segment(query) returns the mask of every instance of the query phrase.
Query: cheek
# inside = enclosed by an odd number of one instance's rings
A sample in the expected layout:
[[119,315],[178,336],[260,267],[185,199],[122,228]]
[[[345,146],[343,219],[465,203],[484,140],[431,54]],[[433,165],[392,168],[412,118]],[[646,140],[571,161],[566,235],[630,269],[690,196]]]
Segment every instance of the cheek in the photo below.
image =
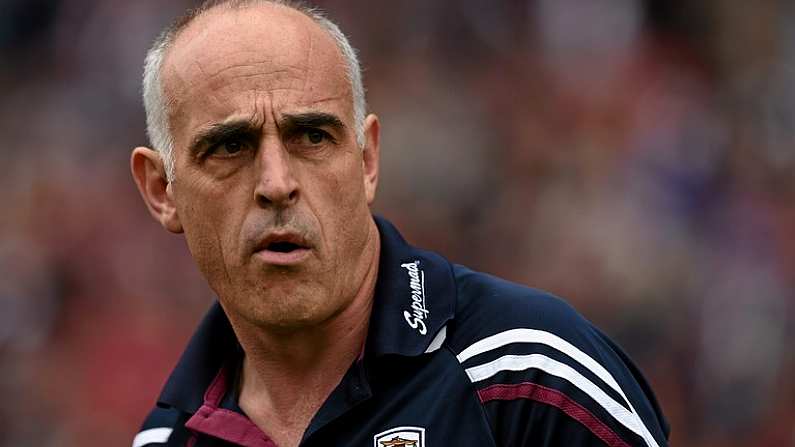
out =
[[237,237],[239,224],[232,207],[227,204],[233,202],[226,197],[222,198],[210,196],[200,189],[186,192],[185,196],[193,198],[189,201],[178,202],[178,209],[184,229],[186,241],[189,249],[199,268],[205,276],[210,284],[217,291],[230,281],[229,269],[238,263],[237,249],[239,245]]
[[225,245],[213,219],[212,213],[208,213],[205,208],[202,213],[188,213],[188,222],[184,223],[186,241],[193,256],[199,266],[209,279],[212,272],[208,271],[212,266],[217,266],[223,262],[223,246]]
[[[334,237],[340,250],[350,253],[361,249],[362,240],[366,234],[366,223],[370,213],[367,203],[363,184],[361,166],[349,161],[345,168],[338,171],[341,175],[334,176],[330,183],[329,200],[325,210],[329,219],[335,222]],[[343,262],[347,261],[346,256],[342,257]]]
[[363,170],[361,158],[361,153],[356,149],[349,149],[346,153],[344,158],[333,171],[337,174],[332,177],[333,187],[341,204],[348,209],[359,208],[362,203],[366,206],[366,202],[363,178]]

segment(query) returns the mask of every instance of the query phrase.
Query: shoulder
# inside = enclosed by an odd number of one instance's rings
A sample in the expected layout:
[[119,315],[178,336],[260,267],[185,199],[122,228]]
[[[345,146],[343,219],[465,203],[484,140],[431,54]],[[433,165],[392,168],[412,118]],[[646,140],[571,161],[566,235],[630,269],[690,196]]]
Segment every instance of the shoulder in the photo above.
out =
[[574,349],[598,357],[613,357],[605,342],[605,337],[589,322],[564,300],[546,292],[517,284],[486,274],[477,272],[455,265],[454,270],[458,296],[455,316],[456,326],[455,336],[447,344],[459,354],[459,358],[471,359],[483,353],[505,348],[517,348],[516,343],[529,344],[536,351],[552,348],[572,353]]
[[510,282],[494,276],[473,271],[456,264],[453,268],[458,296],[456,312],[456,319],[461,323],[459,329],[459,341],[465,343],[470,342],[487,333],[494,333],[515,328],[533,328],[571,337],[579,338],[586,334],[578,334],[590,325],[565,301],[546,292]]
[[667,444],[667,425],[651,390],[642,375],[620,348],[562,299],[542,291],[529,288],[459,266],[453,266],[457,292],[456,314],[444,343],[454,354],[470,380],[498,437],[508,444],[531,442],[540,445],[570,444],[662,446]]

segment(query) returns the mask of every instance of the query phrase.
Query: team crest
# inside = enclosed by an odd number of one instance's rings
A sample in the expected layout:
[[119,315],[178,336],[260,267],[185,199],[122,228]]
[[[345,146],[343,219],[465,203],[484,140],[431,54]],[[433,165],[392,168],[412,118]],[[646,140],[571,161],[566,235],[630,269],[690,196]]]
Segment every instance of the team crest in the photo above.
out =
[[425,447],[425,429],[420,427],[405,426],[390,429],[374,436],[374,447]]

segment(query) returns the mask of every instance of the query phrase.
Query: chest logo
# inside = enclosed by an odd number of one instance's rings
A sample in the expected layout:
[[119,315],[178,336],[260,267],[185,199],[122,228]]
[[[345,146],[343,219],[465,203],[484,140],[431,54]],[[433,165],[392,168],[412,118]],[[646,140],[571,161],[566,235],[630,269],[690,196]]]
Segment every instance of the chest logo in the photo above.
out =
[[403,315],[405,320],[411,328],[415,329],[422,335],[427,335],[427,329],[425,321],[429,314],[426,306],[424,272],[419,266],[421,261],[417,261],[401,264],[401,266],[407,271],[409,279],[410,299],[411,297],[410,310],[404,310]]
[[421,427],[406,426],[389,429],[374,436],[374,447],[426,447],[425,440],[425,429]]

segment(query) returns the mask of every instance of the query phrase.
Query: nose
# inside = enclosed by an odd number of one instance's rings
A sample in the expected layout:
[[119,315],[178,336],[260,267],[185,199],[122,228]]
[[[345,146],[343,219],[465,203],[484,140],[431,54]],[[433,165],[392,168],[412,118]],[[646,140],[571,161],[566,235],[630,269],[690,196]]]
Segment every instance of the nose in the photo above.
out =
[[265,208],[272,207],[282,208],[292,205],[299,199],[299,185],[291,164],[290,155],[278,137],[272,137],[263,142],[257,157],[257,170],[259,176],[255,190],[255,199],[260,206]]

